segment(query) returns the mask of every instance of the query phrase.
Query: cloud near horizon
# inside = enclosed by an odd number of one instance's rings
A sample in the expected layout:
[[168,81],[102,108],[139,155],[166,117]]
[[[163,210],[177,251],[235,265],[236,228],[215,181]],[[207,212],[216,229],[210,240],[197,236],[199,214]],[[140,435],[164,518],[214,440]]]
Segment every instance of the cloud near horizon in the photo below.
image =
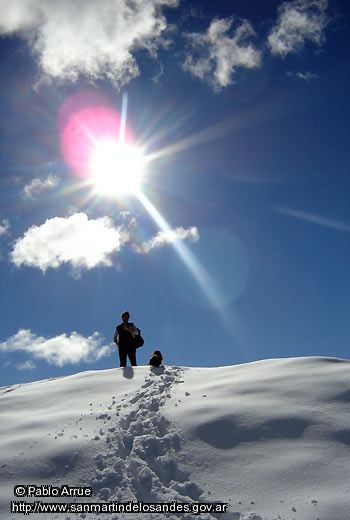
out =
[[81,74],[93,80],[107,78],[115,85],[122,86],[140,73],[134,54],[139,50],[147,50],[151,56],[156,56],[158,47],[163,43],[163,34],[167,27],[166,19],[161,12],[162,7],[176,7],[179,0],[149,0],[145,2],[130,2],[126,0],[99,0],[97,9],[96,0],[71,1],[67,0],[20,0],[6,3],[1,13],[0,34],[4,36],[16,34],[26,40],[32,52],[37,58],[40,67],[45,76],[54,79],[76,81]]
[[31,360],[27,360],[26,362],[20,363],[16,365],[16,368],[21,371],[30,370],[34,370],[36,367],[35,363]]
[[[73,331],[70,335],[64,334],[51,338],[37,336],[28,329],[20,329],[17,333],[0,344],[0,352],[7,353],[24,352],[32,356],[36,359],[45,361],[49,364],[61,367],[68,364],[77,364],[81,362],[90,363],[94,362],[110,354],[114,350],[111,345],[103,345],[104,340],[97,331],[89,337],[85,337]],[[29,360],[16,366],[20,370],[36,368],[32,360]]]
[[67,218],[59,217],[48,219],[40,226],[33,226],[26,231],[23,236],[16,241],[10,256],[11,261],[18,267],[23,265],[41,269],[43,273],[49,268],[58,268],[63,264],[70,264],[77,274],[83,269],[90,269],[98,267],[110,267],[114,266],[113,257],[124,245],[129,244],[136,253],[146,253],[155,248],[170,244],[176,240],[199,239],[198,231],[196,227],[186,229],[179,227],[166,233],[160,231],[150,241],[138,243],[132,234],[136,223],[135,218],[116,227],[108,216],[90,220],[85,213],[76,213]]
[[256,34],[249,22],[243,21],[233,29],[234,21],[233,17],[221,19],[214,19],[211,23],[206,33],[191,33],[187,35],[190,42],[191,49],[187,56],[182,68],[196,77],[211,84],[215,90],[220,90],[234,83],[234,76],[237,68],[241,67],[248,68],[258,68],[261,64],[261,51],[257,50],[248,40]]
[[288,54],[292,53],[296,53],[302,50],[306,42],[309,41],[319,46],[325,41],[325,37],[324,32],[328,22],[326,12],[328,5],[328,0],[296,0],[289,2],[284,2],[278,9],[279,15],[277,23],[268,36],[268,45],[273,55],[277,55],[283,58]]

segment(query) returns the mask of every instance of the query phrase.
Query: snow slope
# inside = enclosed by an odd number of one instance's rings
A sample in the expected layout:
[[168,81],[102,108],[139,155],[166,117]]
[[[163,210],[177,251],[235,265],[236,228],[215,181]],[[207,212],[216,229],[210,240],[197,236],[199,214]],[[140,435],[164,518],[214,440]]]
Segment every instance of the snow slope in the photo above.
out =
[[[62,378],[0,388],[0,520],[24,518],[70,520],[84,518],[89,520],[120,519],[172,519],[279,520],[350,520],[350,365],[348,361],[332,358],[292,358],[261,361],[243,365],[215,368],[162,367],[158,369],[142,367],[85,372]],[[90,503],[130,502],[159,503],[228,503],[226,513],[149,513],[91,513],[11,514],[10,501],[30,503],[34,501]],[[59,498],[14,496],[14,485],[92,487],[92,497]]]

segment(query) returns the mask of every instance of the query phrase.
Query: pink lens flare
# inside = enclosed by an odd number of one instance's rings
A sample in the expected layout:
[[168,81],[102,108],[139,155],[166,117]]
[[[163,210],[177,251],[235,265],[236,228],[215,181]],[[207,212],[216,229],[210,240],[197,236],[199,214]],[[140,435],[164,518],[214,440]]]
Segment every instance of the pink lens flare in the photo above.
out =
[[132,133],[120,114],[105,101],[101,96],[84,94],[77,94],[68,99],[62,106],[59,117],[59,122],[61,149],[64,158],[69,167],[80,176],[87,179],[91,174],[91,161],[95,150],[101,143],[114,141],[117,143],[131,145],[133,141]]

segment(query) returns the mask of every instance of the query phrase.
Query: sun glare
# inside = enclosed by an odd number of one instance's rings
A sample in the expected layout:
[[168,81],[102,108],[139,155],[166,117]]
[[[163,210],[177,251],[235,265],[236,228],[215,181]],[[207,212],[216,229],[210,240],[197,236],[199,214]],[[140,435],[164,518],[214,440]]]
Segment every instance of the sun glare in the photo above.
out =
[[138,148],[134,146],[120,143],[116,140],[107,140],[95,144],[90,160],[90,170],[89,181],[97,193],[105,195],[115,196],[129,194],[135,194],[139,192],[144,171],[142,154]]
[[129,195],[137,195],[141,191],[144,174],[144,167],[145,159],[142,148],[136,144],[133,133],[127,122],[127,94],[123,95],[120,113],[106,103],[100,96],[82,93],[73,96],[64,103],[60,111],[59,122],[62,154],[69,167],[80,177],[84,180],[82,186],[89,185],[94,193],[109,197],[115,197]]

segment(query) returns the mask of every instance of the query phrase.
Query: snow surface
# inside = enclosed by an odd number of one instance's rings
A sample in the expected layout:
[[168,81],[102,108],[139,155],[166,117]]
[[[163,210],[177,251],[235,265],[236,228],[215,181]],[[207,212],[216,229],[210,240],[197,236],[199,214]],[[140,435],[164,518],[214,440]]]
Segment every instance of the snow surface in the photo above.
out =
[[[242,365],[214,368],[162,367],[158,369],[141,367],[85,372],[62,378],[0,388],[0,516],[2,520],[24,518],[70,520],[84,518],[89,520],[122,519],[163,519],[288,520],[345,520],[350,518],[350,361],[319,357],[266,360]],[[111,514],[10,514],[10,502],[21,501],[97,503],[112,502],[221,502],[229,504],[227,513],[202,513],[196,516],[189,513]],[[19,485],[92,486],[93,497],[59,498],[15,498],[14,486]]]

